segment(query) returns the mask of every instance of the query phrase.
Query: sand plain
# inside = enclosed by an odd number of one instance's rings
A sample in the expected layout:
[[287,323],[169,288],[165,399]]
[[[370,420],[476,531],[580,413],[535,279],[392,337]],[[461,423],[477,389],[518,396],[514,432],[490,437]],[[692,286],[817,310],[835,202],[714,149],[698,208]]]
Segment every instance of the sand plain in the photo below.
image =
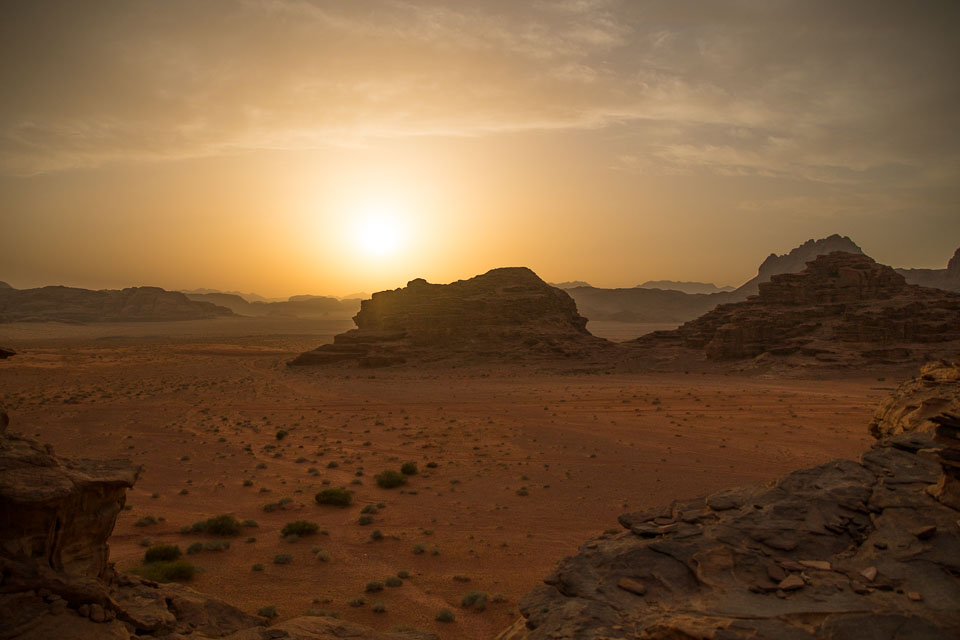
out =
[[[255,522],[224,551],[206,551],[187,557],[203,569],[192,586],[252,611],[275,604],[281,619],[320,609],[384,630],[406,625],[436,631],[443,638],[491,638],[517,616],[517,600],[588,539],[616,527],[619,513],[764,480],[838,457],[855,457],[871,443],[865,427],[876,405],[897,382],[869,372],[811,379],[720,373],[568,372],[543,367],[435,366],[423,369],[287,368],[288,359],[329,339],[350,320],[339,318],[326,323],[289,321],[169,323],[70,326],[6,325],[0,328],[0,342],[20,352],[2,365],[0,396],[11,411],[12,429],[53,445],[62,456],[126,457],[145,467],[111,538],[111,556],[121,570],[137,567],[144,553],[143,540],[178,543],[183,549],[210,536],[180,533],[182,527],[224,512]],[[399,489],[379,489],[373,475],[415,461],[420,472]],[[353,491],[353,505],[344,509],[317,505],[312,497],[320,489],[343,486]],[[289,543],[279,535],[285,523],[302,519],[316,522],[324,532]],[[481,613],[461,609],[461,597],[470,590],[503,596]],[[401,572],[410,572],[402,585],[367,594],[366,585]],[[452,625],[433,620],[442,607],[457,614]],[[362,508],[374,511],[371,524],[359,525]],[[290,564],[273,564],[281,553],[292,557]],[[385,603],[386,613],[372,611],[376,601]],[[149,516],[158,522],[138,527]]]

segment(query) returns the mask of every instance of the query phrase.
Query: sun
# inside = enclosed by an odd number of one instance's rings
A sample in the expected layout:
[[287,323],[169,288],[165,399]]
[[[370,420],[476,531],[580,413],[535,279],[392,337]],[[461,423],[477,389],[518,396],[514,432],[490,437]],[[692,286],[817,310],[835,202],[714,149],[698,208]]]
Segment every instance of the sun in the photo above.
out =
[[352,240],[356,249],[368,256],[381,258],[396,255],[405,243],[405,229],[403,223],[403,213],[397,204],[377,202],[367,204],[359,208],[352,217]]

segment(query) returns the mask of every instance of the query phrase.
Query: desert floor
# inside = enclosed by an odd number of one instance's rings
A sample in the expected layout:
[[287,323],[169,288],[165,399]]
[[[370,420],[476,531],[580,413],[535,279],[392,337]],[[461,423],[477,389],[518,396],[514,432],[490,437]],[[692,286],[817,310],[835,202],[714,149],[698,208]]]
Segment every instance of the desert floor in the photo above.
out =
[[[756,483],[837,457],[855,457],[870,445],[866,425],[876,405],[896,381],[846,375],[827,381],[716,374],[560,374],[534,368],[326,369],[285,367],[291,357],[326,340],[343,327],[298,324],[280,332],[270,324],[192,328],[188,322],[166,332],[162,327],[104,325],[55,329],[39,325],[0,326],[0,342],[20,352],[0,365],[0,397],[11,412],[11,429],[53,444],[61,456],[129,458],[145,468],[110,539],[112,559],[125,571],[141,564],[144,538],[187,546],[210,537],[180,533],[180,528],[224,512],[255,522],[224,551],[206,551],[186,557],[204,569],[192,585],[252,612],[273,604],[282,619],[320,608],[383,630],[405,625],[436,631],[444,638],[491,638],[517,616],[517,600],[546,576],[554,564],[590,538],[617,528],[617,514],[734,486]],[[399,489],[378,489],[373,475],[415,461],[421,472]],[[313,496],[326,486],[352,489],[354,504],[344,509],[315,504]],[[279,536],[284,523],[301,519],[317,522],[323,532],[290,543]],[[474,590],[504,597],[481,613],[460,609],[462,595]],[[403,585],[366,594],[367,582],[382,581],[402,570],[410,572]],[[358,524],[363,506],[381,504],[369,525]],[[456,622],[444,625],[433,619],[442,607],[455,611]],[[293,556],[290,564],[273,564],[278,553]],[[386,613],[372,612],[377,600],[386,604]],[[138,527],[148,515],[159,522]],[[267,503],[284,505],[268,513]]]

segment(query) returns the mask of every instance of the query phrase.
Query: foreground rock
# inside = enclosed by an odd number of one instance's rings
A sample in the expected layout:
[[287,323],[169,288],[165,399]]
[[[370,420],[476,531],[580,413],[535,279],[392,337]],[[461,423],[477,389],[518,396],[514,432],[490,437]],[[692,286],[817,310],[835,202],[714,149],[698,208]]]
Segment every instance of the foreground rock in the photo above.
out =
[[550,577],[520,601],[521,619],[498,637],[502,640],[634,638],[667,640],[764,638],[789,639],[812,638],[878,640],[915,638],[944,639],[960,637],[960,498],[956,475],[960,449],[960,416],[937,416],[936,443],[927,434],[908,431],[878,444],[857,462],[840,460],[792,473],[770,485],[724,491],[707,497],[624,515],[619,519],[626,532],[593,540],[582,546],[579,555],[563,560]]
[[901,383],[896,391],[879,406],[870,425],[870,434],[877,438],[889,437],[906,431],[933,434],[937,425],[932,419],[944,413],[960,414],[960,367],[955,363],[939,361],[924,365],[919,376]]
[[866,255],[837,252],[810,261],[803,273],[775,275],[769,282],[759,284],[759,294],[739,303],[721,305],[701,317],[684,324],[675,331],[654,333],[637,341],[641,346],[676,345],[699,350],[710,360],[731,360],[763,356],[793,357],[794,361],[841,364],[859,364],[866,361],[884,364],[925,360],[955,354],[960,343],[960,294],[909,285],[893,269],[877,263]]
[[411,360],[428,361],[444,359],[517,361],[534,357],[549,358],[584,357],[613,345],[591,335],[586,329],[587,320],[578,314],[575,302],[563,291],[547,284],[528,268],[499,268],[473,278],[445,285],[431,284],[422,279],[413,280],[404,288],[376,293],[362,304],[354,320],[358,328],[336,336],[333,343],[302,354],[292,361],[290,365],[310,365],[349,361],[370,367],[398,364]]
[[106,322],[129,321],[170,321],[206,319],[234,315],[230,310],[210,303],[191,300],[182,293],[154,287],[133,287],[120,290],[91,290],[59,286],[49,286],[35,289],[0,289],[0,322]]

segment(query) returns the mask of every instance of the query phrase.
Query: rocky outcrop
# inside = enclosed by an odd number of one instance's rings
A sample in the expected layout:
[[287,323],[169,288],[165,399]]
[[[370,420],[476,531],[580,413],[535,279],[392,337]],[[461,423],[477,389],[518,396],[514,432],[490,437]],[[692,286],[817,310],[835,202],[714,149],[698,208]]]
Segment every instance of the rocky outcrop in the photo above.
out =
[[0,289],[0,322],[106,322],[129,321],[168,321],[206,319],[234,315],[230,310],[210,303],[191,300],[182,293],[154,287],[134,287],[121,290],[91,290],[59,286],[49,286],[35,289]]
[[786,254],[780,255],[772,253],[761,264],[755,277],[735,290],[733,300],[741,300],[758,293],[760,284],[769,281],[776,275],[794,273],[798,273],[804,270],[807,263],[816,259],[817,257],[835,252],[842,252],[863,255],[862,249],[848,237],[835,234],[825,238],[808,240]]
[[294,365],[324,364],[345,361],[356,361],[362,366],[382,366],[414,360],[458,359],[507,360],[541,357],[560,358],[584,354],[611,345],[586,331],[586,319],[579,315],[574,301],[563,291],[547,284],[528,268],[500,268],[470,279],[445,285],[431,284],[422,279],[411,280],[404,288],[376,293],[362,304],[354,320],[358,328],[335,336],[334,343],[302,354],[289,364]]
[[870,432],[874,437],[883,438],[906,432],[918,432],[932,434],[937,427],[932,419],[946,412],[960,414],[960,366],[956,363],[940,361],[926,364],[922,369],[920,375],[903,382],[878,408],[870,425]]
[[887,640],[910,638],[946,639],[960,637],[960,494],[957,473],[960,462],[960,416],[942,415],[932,419],[937,424],[933,441],[928,434],[906,432],[880,442],[857,461],[838,460],[790,474],[766,486],[735,489],[619,517],[625,532],[588,541],[575,556],[563,560],[541,586],[526,595],[519,603],[522,618],[499,636],[499,640],[634,638],[653,640],[792,638]]
[[891,268],[877,263],[866,255],[837,252],[810,261],[803,273],[778,275],[759,285],[759,294],[743,302],[723,305],[671,332],[658,332],[637,341],[643,347],[677,342],[687,348],[702,350],[708,359],[718,360],[751,358],[762,355],[792,356],[796,359],[838,364],[857,364],[866,360],[884,363],[926,360],[955,351],[960,341],[960,294],[909,285]]
[[0,347],[0,359],[5,359],[10,357],[16,355],[16,352],[12,349],[8,348]]
[[896,269],[898,273],[904,276],[908,283],[951,291],[960,292],[960,247],[948,262],[946,269]]

